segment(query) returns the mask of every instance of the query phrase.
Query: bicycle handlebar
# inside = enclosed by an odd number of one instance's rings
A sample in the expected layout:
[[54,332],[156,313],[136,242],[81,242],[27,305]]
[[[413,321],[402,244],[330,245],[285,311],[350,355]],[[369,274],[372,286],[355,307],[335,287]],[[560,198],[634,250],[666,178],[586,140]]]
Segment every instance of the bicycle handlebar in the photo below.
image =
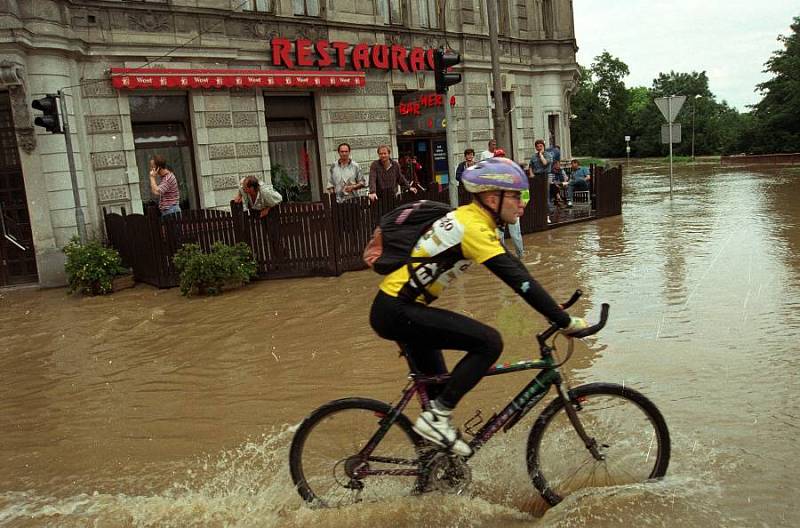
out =
[[594,334],[601,330],[606,324],[608,317],[610,307],[608,303],[602,303],[601,308],[600,321],[596,324],[580,331],[570,334],[569,337],[576,338],[581,338],[589,336]]
[[[609,313],[610,307],[608,303],[603,303],[601,306],[600,322],[568,336],[572,338],[584,338],[599,332],[606,325]],[[544,346],[546,340],[560,330],[557,324],[552,324],[547,330],[536,336],[541,346]],[[570,299],[560,305],[562,309],[566,309],[572,306],[582,295],[582,291],[578,289],[573,294]]]
[[561,308],[565,310],[570,307],[581,297],[583,293],[581,289],[577,289],[570,298],[569,300],[564,303],[560,304]]

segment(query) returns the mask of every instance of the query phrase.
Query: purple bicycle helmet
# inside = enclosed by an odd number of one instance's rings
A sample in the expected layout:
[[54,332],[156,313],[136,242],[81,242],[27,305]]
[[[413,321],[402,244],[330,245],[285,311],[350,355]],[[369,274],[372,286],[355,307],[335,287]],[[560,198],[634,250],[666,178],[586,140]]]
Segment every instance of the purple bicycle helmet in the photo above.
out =
[[464,170],[462,177],[462,183],[467,191],[474,194],[489,191],[525,191],[529,189],[527,176],[520,166],[510,159],[499,157],[493,157],[482,161]]

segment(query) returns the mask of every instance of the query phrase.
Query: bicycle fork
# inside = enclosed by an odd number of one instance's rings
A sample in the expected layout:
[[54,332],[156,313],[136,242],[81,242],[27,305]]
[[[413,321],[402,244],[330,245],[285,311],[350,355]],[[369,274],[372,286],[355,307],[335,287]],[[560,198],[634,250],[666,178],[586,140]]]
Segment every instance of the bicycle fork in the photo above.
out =
[[581,407],[580,403],[572,399],[569,388],[566,391],[561,383],[557,383],[556,388],[560,398],[564,401],[564,407],[568,417],[576,432],[595,460],[601,461],[605,460],[605,455],[599,451],[597,442],[595,438],[588,435],[580,420],[577,412]]

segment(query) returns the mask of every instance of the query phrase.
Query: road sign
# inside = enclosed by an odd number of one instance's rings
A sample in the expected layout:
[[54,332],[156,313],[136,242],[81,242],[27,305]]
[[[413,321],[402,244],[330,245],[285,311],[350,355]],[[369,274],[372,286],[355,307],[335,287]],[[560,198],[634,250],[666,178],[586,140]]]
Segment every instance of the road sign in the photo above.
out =
[[630,141],[631,137],[632,136],[627,135],[625,136],[624,137],[625,141],[628,142]]
[[[672,143],[681,143],[681,123],[672,123]],[[662,124],[661,129],[661,142],[664,144],[668,144],[670,139],[670,135],[669,124]]]
[[671,96],[667,97],[656,98],[655,103],[665,118],[670,123],[674,121],[686,99],[686,96]]

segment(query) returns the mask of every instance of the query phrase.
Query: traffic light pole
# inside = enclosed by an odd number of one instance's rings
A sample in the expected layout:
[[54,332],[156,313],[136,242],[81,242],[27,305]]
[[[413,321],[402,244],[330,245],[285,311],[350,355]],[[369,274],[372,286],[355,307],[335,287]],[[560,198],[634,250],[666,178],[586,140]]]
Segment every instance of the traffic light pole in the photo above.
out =
[[444,107],[446,139],[448,158],[448,186],[450,206],[454,208],[458,207],[458,183],[456,177],[456,169],[457,165],[456,158],[456,154],[454,151],[455,144],[454,129],[455,121],[449,99],[449,95],[445,91],[444,98]]
[[66,99],[62,90],[58,90],[58,96],[65,140],[73,195],[75,207],[75,215],[79,237],[82,244],[87,243],[87,237],[85,221],[81,204],[73,151],[72,144],[70,127],[69,126]]

